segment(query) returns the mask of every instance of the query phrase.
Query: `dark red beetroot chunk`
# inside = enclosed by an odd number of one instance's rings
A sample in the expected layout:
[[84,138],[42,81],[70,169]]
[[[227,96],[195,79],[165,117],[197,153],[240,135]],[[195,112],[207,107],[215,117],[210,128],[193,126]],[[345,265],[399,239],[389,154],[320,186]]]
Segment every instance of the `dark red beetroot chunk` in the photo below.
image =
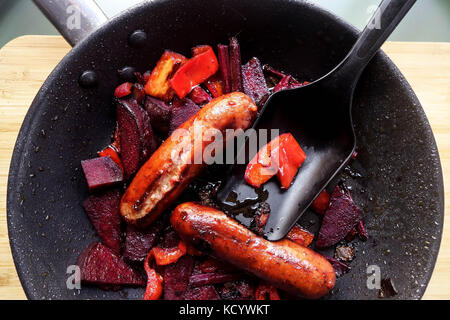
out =
[[326,256],[324,256],[330,263],[333,267],[335,270],[336,276],[339,277],[348,272],[351,268],[346,264],[332,257]]
[[135,227],[131,225],[128,225],[126,231],[126,237],[123,255],[124,259],[128,261],[135,262],[142,262],[150,250],[157,242],[164,228],[164,224],[161,219],[160,219],[155,222],[148,228],[145,230],[140,230]]
[[189,98],[195,103],[198,105],[202,105],[207,103],[211,101],[213,99],[212,98],[202,87],[198,86],[196,86],[189,94]]
[[368,239],[368,235],[366,230],[363,224],[362,219],[358,224],[356,228],[359,236],[361,240],[366,241]]
[[121,147],[121,153],[126,179],[136,173],[141,164],[143,164],[151,155],[156,149],[156,142],[147,112],[141,108],[135,99],[130,99],[128,100],[120,100],[117,106],[117,119],[119,127],[119,131]]
[[238,41],[234,36],[230,40],[230,46],[229,50],[230,60],[231,87],[231,91],[234,92],[238,91],[243,93],[242,80],[242,63],[241,58],[240,45]]
[[273,91],[274,93],[283,90],[290,89],[300,87],[307,83],[302,84],[295,79],[290,75],[288,75],[281,79],[281,80],[275,87]]
[[150,118],[151,123],[153,128],[160,133],[166,135],[168,135],[171,116],[171,108],[168,104],[161,100],[154,98],[150,96],[147,96],[145,102],[145,108]]
[[120,252],[122,240],[121,223],[120,206],[121,194],[119,190],[110,190],[101,193],[89,196],[83,203],[83,206],[90,220],[104,244],[114,251],[115,253],[119,254]]
[[201,286],[217,284],[235,281],[243,278],[243,274],[237,273],[204,273],[202,274],[196,274],[191,276],[189,281],[189,285],[192,287],[201,287]]
[[136,100],[139,105],[142,105],[146,95],[145,92],[144,85],[143,85],[139,83],[135,83],[132,88],[132,98]]
[[221,291],[221,298],[225,300],[254,300],[255,290],[254,285],[247,280],[240,280],[242,281],[237,281],[226,283],[223,287]]
[[229,47],[226,45],[219,44],[218,47],[218,54],[219,70],[223,83],[223,94],[226,94],[231,92],[231,75],[230,64]]
[[188,99],[182,99],[175,98],[173,103],[171,116],[171,120],[169,128],[169,134],[173,133],[176,129],[193,116],[200,110],[199,106],[195,104],[192,100]]
[[267,86],[262,67],[260,62],[258,58],[254,57],[247,64],[243,66],[242,75],[243,73],[243,85],[244,93],[251,97],[256,104],[259,104],[265,96],[269,95],[269,90]]
[[168,265],[164,268],[164,273],[163,277],[164,281],[164,300],[183,300],[188,287],[189,279],[191,275],[193,269],[194,263],[194,257],[186,255],[179,259],[176,263]]
[[220,300],[220,297],[213,285],[210,285],[208,286],[189,288],[185,295],[185,300]]
[[355,204],[348,190],[344,190],[337,186],[336,186],[330,200],[330,205],[324,216],[316,244],[317,248],[323,248],[331,246],[335,244],[344,238],[358,223],[362,219],[363,213],[361,209]]
[[103,288],[113,286],[145,286],[146,282],[143,277],[129,266],[117,255],[110,249],[98,242],[90,245],[80,256],[78,262],[81,272],[81,279],[83,283],[97,285]]
[[82,168],[89,188],[91,190],[112,186],[122,182],[123,180],[123,174],[121,168],[109,157],[101,157],[89,160],[81,161]]

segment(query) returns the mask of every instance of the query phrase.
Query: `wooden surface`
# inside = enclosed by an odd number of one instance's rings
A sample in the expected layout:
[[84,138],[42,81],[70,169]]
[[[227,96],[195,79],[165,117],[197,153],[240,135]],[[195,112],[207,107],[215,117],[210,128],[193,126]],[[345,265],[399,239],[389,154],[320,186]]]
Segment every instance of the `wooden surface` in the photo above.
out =
[[[11,256],[7,232],[6,213],[6,201],[7,179],[10,160],[17,135],[26,112],[34,97],[43,82],[54,67],[70,49],[69,45],[60,37],[50,36],[26,36],[14,40],[0,50],[0,299],[24,299],[25,297],[15,270],[14,264]],[[439,148],[444,174],[446,189],[446,199],[449,199],[450,185],[450,43],[396,43],[386,43],[384,49],[404,74],[418,96],[426,112],[432,126]],[[450,299],[450,203],[446,200],[446,213],[443,238],[437,264],[431,281],[423,299]]]

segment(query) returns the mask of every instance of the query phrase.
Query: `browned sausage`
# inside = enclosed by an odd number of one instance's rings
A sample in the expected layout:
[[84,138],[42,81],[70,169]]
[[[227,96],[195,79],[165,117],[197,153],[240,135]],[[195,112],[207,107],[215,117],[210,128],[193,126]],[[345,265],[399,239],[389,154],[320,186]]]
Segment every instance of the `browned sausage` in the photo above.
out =
[[182,239],[195,245],[199,242],[209,247],[215,257],[230,263],[250,273],[271,283],[275,286],[302,297],[310,299],[320,298],[329,292],[334,286],[336,277],[334,269],[324,257],[310,249],[301,246],[289,240],[283,240],[275,242],[270,242],[256,235],[240,224],[220,211],[194,203],[185,203],[178,206],[173,212],[171,218],[171,224]]
[[146,226],[155,220],[184,190],[204,168],[205,164],[196,160],[201,159],[205,148],[213,143],[214,139],[202,139],[201,134],[206,135],[213,130],[219,130],[225,138],[225,129],[245,130],[251,126],[257,114],[257,107],[249,97],[242,93],[234,92],[215,99],[202,108],[198,113],[182,125],[161,145],[139,171],[121,200],[121,213],[127,222],[141,226]]

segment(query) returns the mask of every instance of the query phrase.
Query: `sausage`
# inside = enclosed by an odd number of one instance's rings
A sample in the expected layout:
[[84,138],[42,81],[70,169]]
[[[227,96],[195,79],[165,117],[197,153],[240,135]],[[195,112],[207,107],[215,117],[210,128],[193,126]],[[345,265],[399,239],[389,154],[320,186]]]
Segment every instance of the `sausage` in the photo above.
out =
[[215,142],[214,138],[208,139],[202,139],[202,135],[211,134],[212,130],[219,130],[222,136],[230,137],[224,133],[226,129],[245,130],[251,126],[257,115],[257,106],[246,94],[235,92],[220,97],[213,100],[206,105],[195,115],[182,125],[160,146],[146,163],[140,169],[122,198],[120,206],[120,210],[123,217],[128,223],[143,227],[153,222],[161,213],[165,211],[203,169],[206,165],[202,156],[204,149]]
[[184,203],[175,208],[171,216],[171,224],[178,234],[185,242],[210,249],[213,256],[230,263],[274,285],[295,295],[310,299],[320,298],[329,292],[334,286],[336,278],[334,269],[324,257],[310,249],[299,245],[292,241],[285,239],[275,242],[268,241],[256,235],[221,211],[194,203]]

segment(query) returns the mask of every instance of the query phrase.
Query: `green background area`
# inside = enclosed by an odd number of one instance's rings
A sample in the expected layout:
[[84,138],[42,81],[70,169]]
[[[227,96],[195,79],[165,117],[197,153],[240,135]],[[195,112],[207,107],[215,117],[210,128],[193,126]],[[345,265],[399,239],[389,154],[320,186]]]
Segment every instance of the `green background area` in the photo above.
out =
[[[397,41],[439,41],[450,42],[450,0],[418,0],[415,6],[391,37],[390,40]],[[57,30],[52,26],[34,5],[31,0],[0,0],[0,47],[16,37],[27,34],[41,34],[54,35],[58,34]],[[379,5],[380,0],[308,0],[310,2],[328,9],[360,29],[365,25],[371,15],[369,7]],[[108,16],[113,16],[126,8],[142,1],[143,0],[96,0]]]

